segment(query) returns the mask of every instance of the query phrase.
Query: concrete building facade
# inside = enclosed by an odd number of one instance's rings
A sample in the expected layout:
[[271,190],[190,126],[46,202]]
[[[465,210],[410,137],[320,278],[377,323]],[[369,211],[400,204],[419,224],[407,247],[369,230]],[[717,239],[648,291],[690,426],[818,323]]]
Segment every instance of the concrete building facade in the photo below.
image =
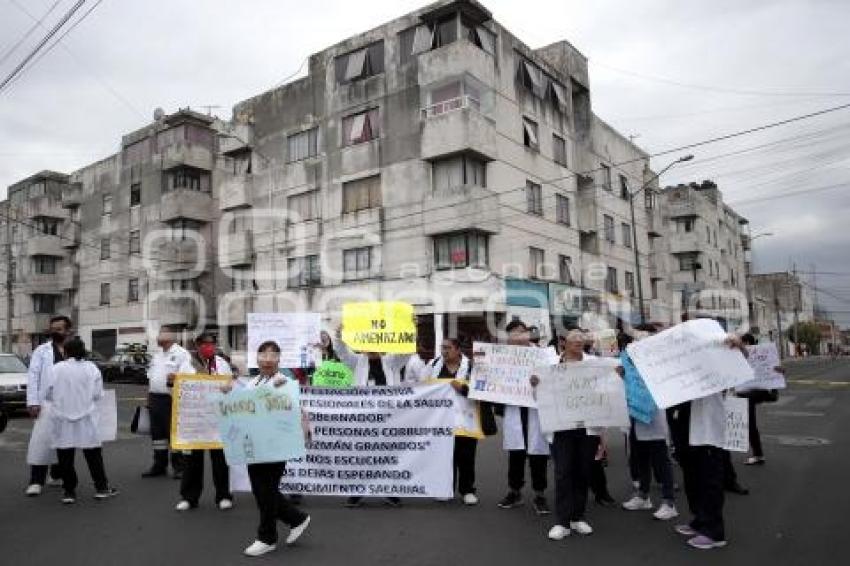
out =
[[[485,7],[472,0],[442,0],[310,56],[307,76],[236,104],[227,122],[185,110],[168,115],[158,112],[153,123],[123,137],[121,152],[68,175],[58,211],[80,225],[80,244],[62,257],[78,274],[66,309],[75,308],[81,336],[107,354],[117,343],[141,341],[158,324],[217,327],[224,343],[236,349],[244,348],[248,311],[319,311],[334,325],[342,303],[359,299],[403,299],[415,305],[422,335],[428,340],[452,333],[485,340],[509,316],[540,317],[545,339],[553,324],[582,322],[584,310],[606,322],[636,319],[638,277],[644,291],[644,313],[671,322],[669,261],[654,261],[663,231],[662,210],[648,154],[593,114],[586,58],[566,41],[533,50],[494,20]],[[632,227],[629,207],[630,194],[643,189]],[[635,270],[634,245],[640,250],[641,272]]]

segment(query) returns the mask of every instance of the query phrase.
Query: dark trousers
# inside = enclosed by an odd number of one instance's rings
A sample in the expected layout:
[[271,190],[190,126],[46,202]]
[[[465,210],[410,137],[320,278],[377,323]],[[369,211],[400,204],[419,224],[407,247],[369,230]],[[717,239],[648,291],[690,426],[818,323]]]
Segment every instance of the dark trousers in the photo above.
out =
[[454,440],[454,452],[453,456],[454,468],[454,484],[456,484],[458,493],[465,495],[471,493],[475,493],[475,472],[476,452],[478,443],[477,439],[466,437],[456,436]]
[[[169,449],[171,422],[172,400],[170,394],[148,393],[148,404],[150,419],[150,426],[154,460],[154,468],[163,472],[167,468],[169,460]],[[175,471],[182,470],[182,454],[176,451],[171,453],[171,464]]]
[[668,409],[668,422],[677,460],[682,470],[685,493],[689,508],[694,517],[690,525],[696,531],[717,541],[726,540],[722,513],[724,501],[724,463],[726,451],[712,446],[689,446],[690,402]]
[[752,456],[760,458],[763,457],[763,453],[761,440],[757,422],[757,406],[759,402],[749,397],[748,402],[749,439],[752,453]]
[[46,482],[49,469],[51,479],[62,479],[62,473],[59,464],[52,465],[30,465],[30,484],[37,484],[43,486]]
[[730,488],[738,484],[737,474],[732,461],[731,452],[723,450],[722,459],[722,468],[723,484],[725,488]]
[[583,520],[585,515],[590,477],[599,441],[599,437],[587,435],[585,428],[556,432],[551,446],[554,467],[555,487],[555,513],[559,524],[567,525],[571,522]]
[[247,466],[251,487],[260,515],[260,520],[256,539],[267,544],[276,544],[278,537],[276,521],[278,520],[291,527],[299,526],[308,516],[302,512],[280,493],[279,488],[280,481],[285,469],[285,462],[251,464]]
[[[528,459],[531,474],[533,491],[542,492],[547,489],[547,477],[548,455],[529,455],[526,450],[509,450],[508,482],[510,490],[519,492],[525,484],[525,464]],[[525,406],[520,408],[522,431],[526,447],[528,446],[528,410]]]
[[640,494],[645,498],[650,494],[651,482],[653,472],[661,485],[663,501],[671,502],[675,499],[674,488],[674,482],[671,462],[669,458],[668,448],[665,440],[649,440],[645,441],[636,441],[636,457],[638,470]]
[[[101,447],[81,449],[88,467],[90,475],[97,491],[102,491],[108,489],[108,481],[105,472]],[[78,477],[74,466],[75,452],[75,448],[67,448],[65,449],[57,449],[57,454],[62,475],[63,487],[65,491],[71,493],[75,492],[78,482]]]
[[594,459],[591,468],[589,483],[590,490],[597,500],[607,501],[612,499],[607,487],[607,478],[605,470],[605,462],[602,460],[598,460]]
[[215,490],[215,502],[219,503],[223,499],[232,499],[229,483],[229,469],[222,449],[216,450],[192,450],[189,457],[184,459],[185,468],[181,482],[180,493],[182,498],[193,506],[197,506],[203,489],[204,473],[204,453],[209,453],[211,462],[213,482]]

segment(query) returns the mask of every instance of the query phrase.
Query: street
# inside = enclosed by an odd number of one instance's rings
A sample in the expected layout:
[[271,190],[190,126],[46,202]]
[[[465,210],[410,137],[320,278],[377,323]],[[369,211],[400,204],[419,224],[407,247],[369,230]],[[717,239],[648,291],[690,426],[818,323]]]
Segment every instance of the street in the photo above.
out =
[[[777,403],[760,407],[760,423],[768,465],[761,467],[744,467],[744,454],[734,455],[740,482],[752,490],[749,496],[728,495],[725,511],[729,547],[709,552],[690,549],[672,528],[676,521],[665,524],[653,520],[650,513],[607,509],[590,503],[588,517],[596,532],[590,537],[573,536],[556,543],[545,538],[553,517],[536,517],[529,506],[504,511],[495,506],[506,490],[506,458],[496,437],[479,445],[478,486],[481,503],[473,508],[458,503],[406,500],[403,509],[386,508],[378,501],[369,501],[363,509],[345,509],[340,498],[307,498],[302,506],[313,516],[312,526],[297,545],[255,560],[260,563],[409,565],[462,564],[636,564],[766,564],[811,565],[846,564],[843,517],[850,504],[847,473],[850,456],[850,360],[812,359],[787,365],[790,384]],[[207,459],[207,486],[199,509],[181,514],[172,509],[178,498],[178,482],[169,478],[141,479],[138,474],[150,464],[150,439],[130,435],[128,427],[133,408],[142,401],[145,389],[139,386],[119,385],[119,440],[104,447],[107,474],[121,492],[114,500],[94,502],[82,454],[77,454],[77,470],[81,478],[78,504],[64,507],[59,501],[61,490],[49,487],[39,499],[23,497],[28,471],[24,460],[31,421],[19,414],[0,437],[0,563],[37,565],[62,564],[66,566],[100,564],[134,566],[183,564],[226,565],[251,562],[240,553],[254,538],[257,515],[251,494],[237,493],[235,509],[224,513],[213,508]],[[608,437],[611,463],[606,473],[613,496],[623,502],[630,493],[622,435],[611,432]],[[688,516],[683,494],[679,493],[677,503],[683,519]],[[551,479],[548,497],[553,499]]]

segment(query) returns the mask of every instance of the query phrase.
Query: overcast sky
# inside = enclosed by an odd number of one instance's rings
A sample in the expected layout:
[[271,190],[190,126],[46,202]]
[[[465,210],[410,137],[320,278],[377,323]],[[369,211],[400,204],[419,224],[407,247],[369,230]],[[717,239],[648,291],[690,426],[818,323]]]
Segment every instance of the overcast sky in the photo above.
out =
[[[0,95],[0,197],[8,185],[44,168],[67,172],[116,152],[122,135],[149,122],[154,108],[221,106],[213,112],[228,118],[233,103],[271,88],[300,68],[307,55],[426,4],[415,0],[371,0],[359,3],[341,0],[273,0],[236,2],[219,0],[105,0],[57,46]],[[705,0],[701,2],[604,0],[493,0],[484,2],[496,19],[534,48],[566,38],[589,58],[593,111],[652,153],[850,102],[850,3],[845,0]],[[753,233],[774,233],[755,242],[754,259],[757,272],[787,270],[796,262],[799,271],[818,271],[819,300],[846,327],[850,322],[850,108],[816,118],[654,159],[656,171],[683,153],[693,152],[697,159],[673,169],[662,178],[664,185],[708,178],[716,180],[728,202],[750,219]],[[58,0],[0,0],[0,74],[7,75],[46,31],[38,28],[12,54],[7,52],[34,24],[32,17],[41,18]],[[44,21],[51,27],[75,1],[60,0]],[[78,16],[98,1],[88,0]]]

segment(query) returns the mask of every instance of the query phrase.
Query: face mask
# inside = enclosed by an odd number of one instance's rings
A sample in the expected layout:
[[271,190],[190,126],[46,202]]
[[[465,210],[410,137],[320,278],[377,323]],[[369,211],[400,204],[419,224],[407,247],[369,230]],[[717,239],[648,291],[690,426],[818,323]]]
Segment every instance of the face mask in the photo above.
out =
[[215,356],[216,349],[215,345],[211,344],[203,344],[198,347],[198,352],[201,357],[205,359],[211,359]]

